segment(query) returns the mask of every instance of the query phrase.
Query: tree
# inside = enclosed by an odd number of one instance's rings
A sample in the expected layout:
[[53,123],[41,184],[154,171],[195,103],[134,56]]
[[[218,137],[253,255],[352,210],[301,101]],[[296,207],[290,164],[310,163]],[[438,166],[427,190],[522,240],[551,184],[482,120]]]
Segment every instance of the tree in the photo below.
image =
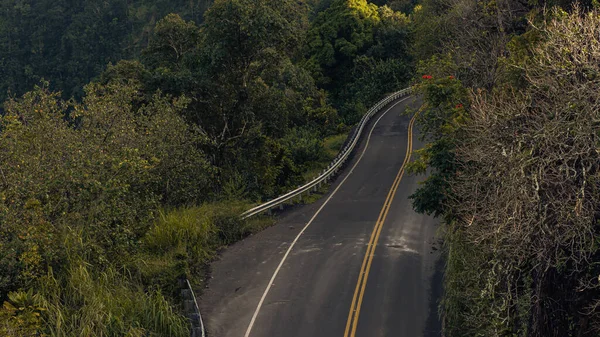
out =
[[328,89],[339,85],[347,78],[346,74],[351,70],[355,57],[364,53],[373,43],[373,32],[376,26],[380,21],[376,6],[364,0],[334,0],[329,8],[319,14],[308,33],[308,43],[306,53],[308,59],[307,66],[311,71],[315,79],[321,84],[327,85]]
[[185,66],[187,59],[193,56],[199,45],[200,39],[200,31],[193,22],[187,22],[181,19],[181,17],[175,14],[170,14],[159,21],[154,29],[154,38],[150,40],[149,46],[143,51],[146,56],[145,63],[154,68],[162,67],[180,69]]
[[45,0],[28,0],[20,1],[2,0],[0,6],[0,101],[4,101],[9,95],[19,96],[30,90],[43,78],[49,80],[53,89],[62,92],[63,99],[73,97],[80,99],[84,96],[83,87],[92,79],[99,75],[109,63],[115,63],[122,59],[138,57],[142,49],[147,47],[149,36],[156,21],[169,13],[177,13],[186,19],[199,23],[212,0],[182,1],[149,0],[129,2],[120,0],[94,1],[88,0],[75,2],[64,0],[51,1]]
[[[249,184],[251,190],[266,189],[261,194],[272,195],[281,189],[275,187],[275,181],[297,181],[299,172],[285,169],[288,154],[275,139],[280,138],[291,128],[297,126],[311,126],[323,130],[334,121],[335,115],[332,109],[326,105],[324,92],[317,89],[311,77],[303,70],[294,65],[293,60],[299,50],[309,9],[293,1],[249,0],[218,1],[207,13],[203,31],[205,38],[202,46],[203,56],[203,73],[210,77],[205,79],[194,117],[213,141],[214,162],[224,170],[224,179],[229,180],[231,176],[241,175]],[[236,170],[245,166],[253,169],[227,173],[232,167]],[[285,171],[297,178],[279,176]],[[266,172],[262,177],[256,177],[256,172]],[[236,167],[233,162],[247,162]]]
[[136,241],[147,229],[159,202],[175,205],[205,198],[210,178],[210,169],[204,155],[196,149],[201,137],[177,114],[186,101],[170,99],[159,94],[139,109],[133,109],[137,91],[136,87],[113,84],[106,86],[94,84],[86,87],[87,93],[83,103],[67,103],[43,86],[17,100],[11,100],[5,105],[6,113],[1,119],[0,164],[2,180],[0,212],[3,252],[0,260],[2,264],[0,298],[5,298],[7,291],[30,285],[50,270],[59,271],[67,253],[61,248],[62,240],[70,233],[83,233],[83,240],[88,243],[84,252],[78,252],[91,263],[118,259],[119,255],[133,248]]
[[410,37],[409,19],[404,14],[391,10],[388,6],[379,7],[364,0],[336,0],[312,22],[307,38],[305,50],[305,68],[309,70],[319,85],[330,92],[336,105],[341,107],[340,114],[345,123],[352,124],[358,121],[365,112],[365,107],[374,103],[384,94],[398,89],[407,83],[412,71],[412,61],[409,53]]

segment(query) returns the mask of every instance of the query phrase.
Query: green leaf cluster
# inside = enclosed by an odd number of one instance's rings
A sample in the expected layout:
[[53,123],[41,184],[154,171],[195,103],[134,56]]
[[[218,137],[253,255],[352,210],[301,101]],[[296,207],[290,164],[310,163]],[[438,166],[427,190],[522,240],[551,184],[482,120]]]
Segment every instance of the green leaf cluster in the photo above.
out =
[[411,38],[410,20],[405,14],[394,11],[386,6],[379,7],[364,0],[334,0],[328,8],[319,14],[311,24],[307,34],[307,43],[304,49],[305,59],[305,68],[309,70],[319,85],[331,92],[333,99],[340,108],[340,115],[346,124],[352,124],[359,120],[364,112],[359,106],[369,106],[378,100],[383,94],[391,92],[408,83],[412,72],[412,61],[409,53]]

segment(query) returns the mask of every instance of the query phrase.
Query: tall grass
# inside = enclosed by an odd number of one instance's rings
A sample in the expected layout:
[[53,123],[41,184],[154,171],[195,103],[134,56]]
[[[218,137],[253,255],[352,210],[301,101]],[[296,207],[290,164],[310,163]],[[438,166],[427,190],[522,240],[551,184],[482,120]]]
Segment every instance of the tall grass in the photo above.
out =
[[66,273],[59,278],[50,273],[41,280],[36,301],[38,306],[43,309],[47,335],[56,337],[81,336],[189,336],[189,323],[185,317],[175,311],[173,307],[160,291],[155,289],[145,290],[116,268],[109,267],[100,272],[84,261],[72,261]]
[[348,136],[348,132],[346,132],[341,134],[330,136],[324,139],[324,148],[327,155],[326,159],[330,161],[337,156]]
[[235,242],[249,234],[252,230],[247,223],[239,218],[240,214],[250,206],[246,203],[239,201],[226,201],[208,204],[197,207],[190,207],[167,211],[161,211],[158,221],[147,233],[143,240],[146,250],[156,254],[168,254],[172,252],[179,252],[188,254],[191,258],[204,261],[211,258],[219,247]]
[[119,257],[119,263],[105,264],[89,254],[84,233],[73,231],[63,240],[66,259],[64,267],[41,277],[29,291],[13,292],[4,308],[0,308],[0,319],[7,323],[0,324],[0,336],[37,336],[68,337],[73,336],[127,336],[131,337],[168,336],[188,336],[190,324],[180,312],[177,278],[186,277],[197,285],[201,285],[206,267],[219,249],[271,224],[273,219],[260,217],[247,221],[240,220],[239,214],[250,206],[242,202],[219,202],[202,206],[160,211],[158,218],[139,242],[136,250],[132,255]]
[[173,251],[185,251],[191,254],[193,258],[202,259],[208,259],[214,254],[215,244],[215,238],[218,233],[218,228],[210,215],[207,211],[207,207],[196,207],[176,210],[169,212],[161,211],[159,219],[155,225],[151,228],[144,239],[144,243],[147,249],[151,251],[155,254],[167,254]]

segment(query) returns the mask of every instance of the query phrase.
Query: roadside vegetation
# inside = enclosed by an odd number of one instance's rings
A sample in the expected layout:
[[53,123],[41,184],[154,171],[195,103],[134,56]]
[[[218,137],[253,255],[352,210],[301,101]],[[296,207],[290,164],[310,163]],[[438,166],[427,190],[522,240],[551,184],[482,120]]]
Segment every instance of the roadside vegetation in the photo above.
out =
[[406,86],[412,70],[409,17],[382,4],[375,5],[363,0],[303,1],[281,0],[215,0],[176,4],[146,0],[125,4],[119,1],[85,2],[73,7],[63,1],[0,2],[0,74],[0,97],[5,101],[0,116],[0,304],[0,336],[188,336],[190,324],[183,315],[176,280],[186,276],[201,290],[209,263],[222,248],[272,224],[272,218],[239,219],[239,214],[253,205],[286,192],[318,174],[336,156],[353,124],[384,94]]
[[598,142],[600,109],[598,97],[600,62],[600,16],[596,3],[552,2],[488,2],[423,0],[415,9],[414,19],[416,56],[419,60],[416,87],[425,99],[419,125],[428,144],[411,168],[413,172],[424,173],[428,167],[432,172],[412,198],[416,210],[442,217],[446,259],[444,297],[441,307],[445,336],[598,336],[600,332],[600,290],[598,206],[600,202],[598,191]]

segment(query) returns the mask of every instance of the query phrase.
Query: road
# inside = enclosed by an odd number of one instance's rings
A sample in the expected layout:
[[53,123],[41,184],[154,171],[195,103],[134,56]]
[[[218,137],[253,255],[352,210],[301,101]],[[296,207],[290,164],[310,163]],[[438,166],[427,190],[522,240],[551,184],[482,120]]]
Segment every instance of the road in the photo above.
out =
[[423,145],[417,139],[417,129],[409,133],[411,117],[401,115],[407,107],[417,108],[418,104],[413,97],[396,102],[373,118],[365,130],[372,134],[362,138],[358,149],[346,168],[333,183],[328,194],[315,203],[284,212],[275,225],[228,248],[212,266],[212,277],[199,301],[209,337],[384,337],[432,337],[441,335],[437,307],[441,290],[442,265],[436,236],[437,222],[434,218],[414,213],[408,198],[416,189],[421,178],[403,174],[403,165],[408,158],[407,148],[417,149]]

